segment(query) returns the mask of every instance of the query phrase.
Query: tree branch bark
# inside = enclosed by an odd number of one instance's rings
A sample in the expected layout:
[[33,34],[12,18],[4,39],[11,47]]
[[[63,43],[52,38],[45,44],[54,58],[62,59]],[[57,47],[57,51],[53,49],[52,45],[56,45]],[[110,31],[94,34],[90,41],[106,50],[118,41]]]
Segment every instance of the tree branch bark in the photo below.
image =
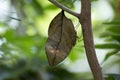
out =
[[92,30],[91,15],[91,4],[90,0],[81,0],[81,6],[82,4],[80,18],[79,18],[82,28],[82,30],[84,42],[85,49],[88,61],[94,77],[94,80],[104,80],[103,75],[101,69],[101,68],[97,59],[94,45],[93,35]]
[[58,7],[72,15],[75,15],[73,16],[79,17],[79,13],[77,13],[73,11],[61,4],[55,0],[47,0],[49,1]]
[[91,15],[91,4],[90,0],[81,0],[81,6],[82,4],[81,10],[81,14],[74,12],[69,9],[61,4],[55,0],[48,0],[58,7],[71,14],[72,15],[76,16],[79,20],[80,22],[81,23],[83,36],[85,49],[88,61],[93,74],[94,80],[104,80],[103,76],[99,63],[97,59],[94,45],[93,36],[92,30]]

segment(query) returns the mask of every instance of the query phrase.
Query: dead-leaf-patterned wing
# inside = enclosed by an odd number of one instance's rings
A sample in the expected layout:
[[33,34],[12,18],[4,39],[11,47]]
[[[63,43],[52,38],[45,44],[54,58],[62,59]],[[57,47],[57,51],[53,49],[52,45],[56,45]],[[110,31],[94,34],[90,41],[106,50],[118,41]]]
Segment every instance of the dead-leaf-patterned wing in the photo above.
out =
[[46,50],[46,54],[50,65],[52,66],[56,65],[65,59],[68,55],[74,45],[75,45],[76,41],[76,32],[72,23],[72,21],[65,17],[67,16],[64,15],[64,11],[61,11],[52,21],[50,24],[48,32],[48,37],[45,48]]

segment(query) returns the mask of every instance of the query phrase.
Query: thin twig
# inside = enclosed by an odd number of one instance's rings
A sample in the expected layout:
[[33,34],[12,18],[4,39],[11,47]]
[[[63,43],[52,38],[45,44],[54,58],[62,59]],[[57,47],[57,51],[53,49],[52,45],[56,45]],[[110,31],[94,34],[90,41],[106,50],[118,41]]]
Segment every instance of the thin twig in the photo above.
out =
[[49,1],[58,7],[72,15],[77,16],[75,17],[79,17],[80,13],[75,12],[66,7],[60,3],[55,0],[47,0]]
[[9,16],[9,18],[19,21],[23,21],[20,19]]

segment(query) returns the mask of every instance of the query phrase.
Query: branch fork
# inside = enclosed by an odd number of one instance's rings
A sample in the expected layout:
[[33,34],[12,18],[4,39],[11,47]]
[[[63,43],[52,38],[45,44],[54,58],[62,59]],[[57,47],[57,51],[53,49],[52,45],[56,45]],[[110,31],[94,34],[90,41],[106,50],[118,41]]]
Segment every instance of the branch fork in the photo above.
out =
[[55,0],[47,0],[49,1],[58,7],[72,15],[76,16],[74,17],[79,17],[80,13],[75,12],[68,8],[63,5]]
[[83,36],[85,48],[86,54],[88,61],[90,67],[93,74],[94,80],[104,80],[100,65],[99,66],[98,58],[97,60],[94,44],[94,42],[92,30],[91,15],[91,1],[89,0],[81,0],[81,6],[82,4],[81,9],[81,13],[79,13],[75,12],[68,8],[63,5],[55,0],[47,0],[49,1],[58,7],[72,15],[78,18],[80,22],[81,23]]

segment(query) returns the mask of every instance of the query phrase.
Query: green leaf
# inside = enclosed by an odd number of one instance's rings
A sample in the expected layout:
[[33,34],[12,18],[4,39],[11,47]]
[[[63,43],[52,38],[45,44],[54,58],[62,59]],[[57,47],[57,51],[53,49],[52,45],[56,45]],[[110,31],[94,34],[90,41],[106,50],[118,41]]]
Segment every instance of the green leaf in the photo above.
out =
[[70,8],[73,8],[73,4],[75,0],[57,0],[57,1],[66,6]]
[[112,26],[108,28],[107,27],[107,31],[111,33],[111,34],[118,35],[120,36],[120,26]]
[[120,44],[120,36],[115,35],[117,36],[112,36],[112,39],[118,41]]
[[44,9],[45,9],[48,10],[46,9],[53,10],[57,10],[59,8],[55,6],[54,6],[50,4],[51,5],[47,5]]
[[105,38],[103,39],[107,42],[111,42],[112,40],[112,42],[115,41],[119,42],[120,44],[120,35],[113,34],[113,33],[106,32],[104,33],[99,37],[101,38]]
[[102,24],[111,25],[120,25],[120,21],[116,20],[115,20],[111,22],[106,22]]
[[115,50],[113,51],[112,51],[108,53],[107,54],[104,59],[103,62],[105,62],[107,60],[109,60],[107,59],[113,55],[118,54],[116,53],[120,51],[119,50]]
[[105,80],[116,80],[111,76],[107,76],[109,77],[105,78]]
[[106,75],[110,78],[108,79],[106,80],[120,80],[120,74],[108,74]]
[[32,4],[34,8],[38,15],[43,14],[43,7],[39,4],[37,0],[33,0],[33,3]]
[[95,45],[96,48],[101,49],[120,49],[120,44],[117,44],[113,43],[115,44],[111,43],[106,43],[104,44],[99,44]]

